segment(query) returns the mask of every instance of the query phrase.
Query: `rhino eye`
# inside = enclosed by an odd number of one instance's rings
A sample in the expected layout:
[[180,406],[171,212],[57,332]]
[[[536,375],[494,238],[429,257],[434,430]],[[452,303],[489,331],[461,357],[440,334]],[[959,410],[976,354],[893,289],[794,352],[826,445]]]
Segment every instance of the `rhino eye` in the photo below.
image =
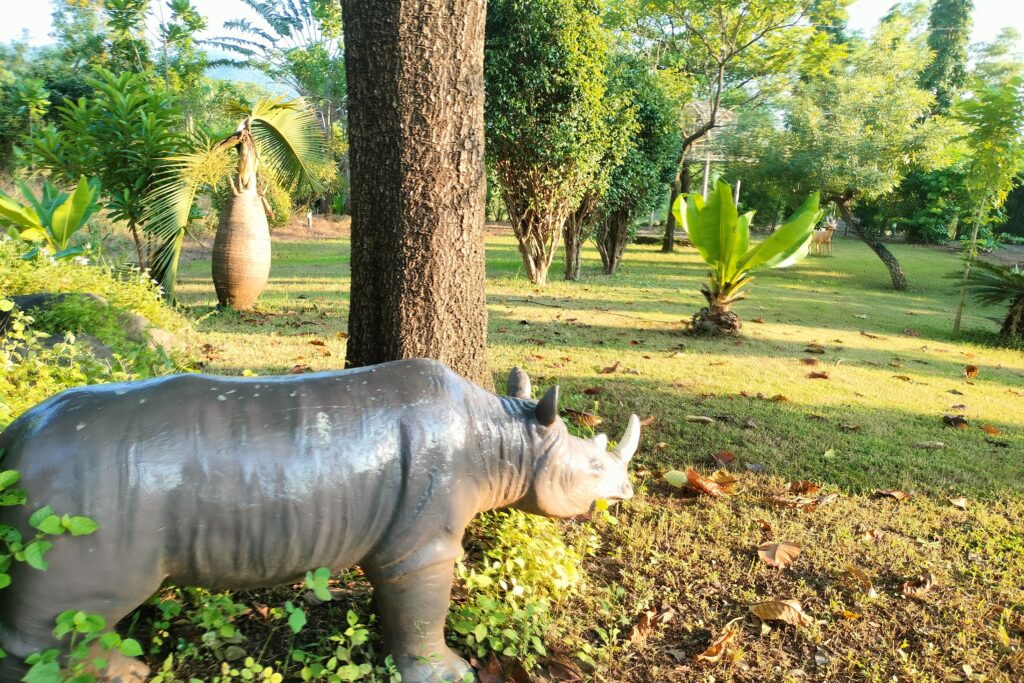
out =
[[602,473],[604,470],[604,464],[599,461],[594,461],[591,465],[592,471],[596,473]]

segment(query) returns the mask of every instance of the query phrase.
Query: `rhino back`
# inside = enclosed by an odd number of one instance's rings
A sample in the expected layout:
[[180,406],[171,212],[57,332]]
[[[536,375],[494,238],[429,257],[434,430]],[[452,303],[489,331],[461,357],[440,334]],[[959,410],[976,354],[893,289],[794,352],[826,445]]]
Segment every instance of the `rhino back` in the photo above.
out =
[[45,502],[60,511],[91,516],[102,528],[90,538],[95,550],[133,552],[158,543],[161,573],[173,582],[227,589],[290,581],[315,566],[342,566],[360,561],[393,535],[413,544],[416,525],[408,518],[436,505],[437,471],[451,468],[465,431],[461,393],[464,382],[440,364],[427,361],[402,361],[364,369],[291,377],[241,378],[183,375],[142,382],[72,389],[31,410],[16,423],[5,467],[20,469],[31,502],[24,514]]

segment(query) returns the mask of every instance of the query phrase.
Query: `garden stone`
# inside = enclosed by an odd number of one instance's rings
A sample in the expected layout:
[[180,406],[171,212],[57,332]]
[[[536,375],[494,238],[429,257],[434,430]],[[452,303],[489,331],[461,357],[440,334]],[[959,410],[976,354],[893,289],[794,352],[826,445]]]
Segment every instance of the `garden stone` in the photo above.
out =
[[[446,646],[443,630],[464,529],[477,512],[505,507],[553,517],[573,517],[590,511],[598,498],[612,502],[633,497],[626,466],[639,444],[640,422],[634,414],[618,446],[608,452],[606,435],[584,440],[571,435],[558,415],[558,388],[551,388],[539,401],[531,400],[529,378],[518,369],[509,377],[510,396],[498,396],[468,381],[436,361],[416,359],[342,371],[274,377],[222,377],[191,374],[67,390],[29,410],[0,435],[5,468],[20,470],[29,505],[0,508],[0,522],[29,532],[28,516],[42,505],[95,520],[100,528],[89,536],[55,538],[46,573],[17,562],[10,569],[13,589],[0,592],[0,644],[9,656],[0,661],[0,683],[13,683],[23,674],[22,657],[59,645],[52,633],[56,615],[71,609],[100,614],[111,627],[165,584],[236,590],[300,582],[309,569],[325,567],[337,571],[359,563],[372,583],[385,643],[406,683],[462,680],[471,667]],[[118,670],[131,671],[136,662],[117,660]]]

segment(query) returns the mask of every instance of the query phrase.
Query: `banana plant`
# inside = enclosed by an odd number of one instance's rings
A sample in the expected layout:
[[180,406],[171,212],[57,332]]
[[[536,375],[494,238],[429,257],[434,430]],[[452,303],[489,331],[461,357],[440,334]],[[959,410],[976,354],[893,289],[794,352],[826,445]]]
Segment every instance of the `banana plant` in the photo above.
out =
[[7,224],[9,236],[33,244],[32,248],[24,258],[34,258],[44,246],[55,259],[63,259],[83,254],[86,248],[83,244],[72,245],[72,239],[78,231],[85,227],[98,207],[99,183],[82,176],[72,194],[61,191],[48,181],[44,182],[40,197],[36,197],[24,183],[18,183],[26,203],[22,203],[0,191],[0,224]]
[[741,320],[731,306],[746,296],[741,291],[752,279],[751,273],[759,269],[788,267],[807,255],[814,228],[823,213],[819,208],[819,194],[814,192],[785,223],[766,239],[750,246],[750,228],[754,211],[739,215],[734,201],[732,187],[720,180],[706,201],[699,193],[679,197],[673,207],[677,223],[685,225],[691,242],[709,267],[708,283],[700,289],[708,304],[694,316],[692,331],[698,334],[735,334],[741,329]]

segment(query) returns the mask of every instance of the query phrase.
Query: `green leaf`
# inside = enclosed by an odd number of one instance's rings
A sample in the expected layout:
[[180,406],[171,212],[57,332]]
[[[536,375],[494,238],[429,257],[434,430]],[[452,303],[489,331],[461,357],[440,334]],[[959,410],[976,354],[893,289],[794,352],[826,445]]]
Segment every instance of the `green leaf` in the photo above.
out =
[[475,626],[473,630],[473,633],[477,640],[482,642],[486,638],[487,634],[487,628],[485,624],[480,623]]
[[[7,488],[20,480],[20,473],[15,470],[7,470],[5,471],[0,471],[0,490]],[[0,310],[4,309],[0,306]],[[1,305],[4,302],[0,302]]]
[[41,571],[47,571],[48,565],[44,558],[45,553],[52,547],[52,544],[44,540],[36,540],[26,545],[22,552],[24,561],[32,567]]
[[4,573],[0,573],[0,589],[3,589],[9,586],[11,582],[11,578],[9,574]]
[[56,515],[50,515],[42,520],[36,525],[35,525],[38,530],[46,534],[55,535],[60,535],[64,533],[64,528],[59,517]]
[[87,517],[81,516],[73,516],[62,521],[63,527],[70,531],[73,536],[80,536],[92,534],[99,528],[99,524]]
[[105,650],[111,650],[120,646],[122,642],[120,635],[115,632],[107,632],[102,635],[99,640],[101,647]]
[[75,232],[81,229],[95,209],[97,192],[90,185],[85,176],[81,176],[74,193],[54,210],[50,229],[55,241],[56,250],[62,250],[67,248],[68,242]]
[[294,610],[290,612],[287,622],[293,633],[299,633],[307,623],[307,619],[304,611],[296,607]]
[[143,650],[140,644],[136,640],[128,638],[122,640],[119,649],[122,654],[129,657],[137,657],[143,655]]
[[31,527],[38,528],[40,523],[45,519],[55,514],[51,506],[46,506],[39,509],[31,515],[28,522]]
[[805,256],[815,225],[823,213],[819,209],[819,194],[815,191],[789,219],[770,236],[751,249],[737,265],[737,270],[741,272],[762,268],[785,267]]
[[25,229],[40,229],[42,226],[35,212],[29,207],[24,207],[13,199],[0,191],[0,221],[11,223],[18,227]]
[[33,243],[48,242],[48,235],[43,229],[37,228],[29,228],[19,233],[19,238],[27,242]]
[[61,678],[60,665],[55,661],[42,661],[33,665],[21,680],[25,683],[61,683]]

